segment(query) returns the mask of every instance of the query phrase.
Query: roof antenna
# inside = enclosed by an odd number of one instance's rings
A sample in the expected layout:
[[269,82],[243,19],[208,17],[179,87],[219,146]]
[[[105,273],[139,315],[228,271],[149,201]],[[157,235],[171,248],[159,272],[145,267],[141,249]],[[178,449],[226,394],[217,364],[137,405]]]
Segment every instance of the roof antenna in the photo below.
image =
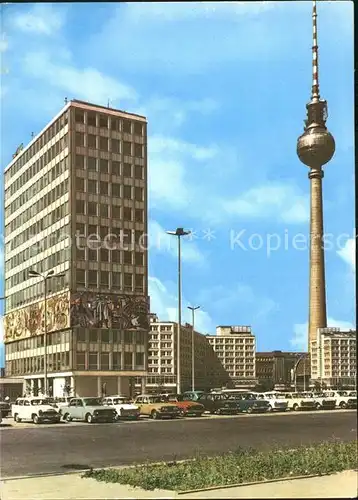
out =
[[35,135],[34,132],[31,132],[31,135],[32,139],[33,139]]
[[318,55],[318,51],[317,28],[317,15],[316,0],[313,0],[312,20],[313,26],[313,35],[312,58],[312,92],[311,99],[314,101],[319,101],[320,97],[319,90],[319,74]]
[[66,96],[64,100],[65,104],[69,103],[68,102],[68,98]]
[[108,97],[107,107],[110,108],[110,100]]

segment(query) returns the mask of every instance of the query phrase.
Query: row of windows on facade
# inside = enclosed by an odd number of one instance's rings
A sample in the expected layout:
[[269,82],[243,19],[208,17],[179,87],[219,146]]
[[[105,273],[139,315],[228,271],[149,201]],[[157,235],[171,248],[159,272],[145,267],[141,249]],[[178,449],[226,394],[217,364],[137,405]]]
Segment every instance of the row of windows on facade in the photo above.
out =
[[[76,358],[75,367],[71,364],[69,352],[61,352],[63,353],[47,354],[47,372],[54,372],[74,369],[81,370],[126,370],[130,371],[137,370],[145,370],[144,359],[144,353],[131,353],[129,352],[119,353],[76,353]],[[34,356],[32,357],[24,358],[8,361],[6,361],[6,376],[39,373],[44,372],[44,356]]]
[[60,198],[66,193],[68,192],[69,180],[67,179],[56,186],[45,194],[39,198],[39,197],[32,198],[33,204],[26,208],[21,212],[17,214],[15,227],[17,228],[26,223],[35,216]]
[[107,129],[107,128],[117,132],[123,132],[123,133],[139,135],[139,136],[143,135],[143,123],[135,120],[133,121],[127,118],[120,118],[109,115],[99,114],[95,112],[91,111],[85,111],[81,109],[75,108],[75,123],[87,124],[88,126],[102,128]]
[[127,141],[122,141],[117,139],[94,135],[95,134],[87,134],[77,131],[75,135],[75,146],[80,147],[85,147],[92,150],[98,149],[102,151],[109,152],[117,154],[122,154],[125,156],[131,156],[139,158],[144,158],[144,147],[142,144],[134,143]]
[[81,177],[76,177],[76,183],[75,187],[77,192],[85,192],[91,194],[98,194],[106,196],[110,196],[119,198],[130,199],[134,198],[137,201],[143,201],[144,197],[144,189],[141,187],[135,187],[128,185],[117,183],[112,183],[104,181],[99,181],[92,179],[85,179]]
[[93,288],[105,288],[118,290],[123,289],[126,291],[133,291],[133,284],[135,292],[143,292],[144,288],[144,275],[140,274],[123,273],[123,284],[122,281],[122,274],[118,272],[101,271],[91,270],[86,271],[81,269],[76,269],[76,282],[78,286]]
[[81,200],[76,199],[76,214],[81,215],[95,216],[99,216],[103,218],[109,218],[120,219],[125,221],[130,222],[144,223],[144,209],[134,209],[130,207],[122,207],[115,205],[111,206],[110,215],[109,212],[109,205],[104,203],[93,202]]
[[[50,269],[52,269],[59,265],[63,264],[70,259],[70,248],[66,248],[56,252],[33,265],[35,269],[41,273],[45,272]],[[6,280],[6,287],[11,288],[15,286],[25,282],[30,279],[28,273],[28,268],[15,274]],[[54,278],[48,281],[51,282],[59,280],[62,278]]]
[[[61,160],[57,156],[55,165],[49,170],[43,173],[39,179],[31,184],[27,189],[21,192],[20,190],[24,185],[22,185],[16,190],[11,195],[20,192],[20,193],[6,209],[6,214],[7,216],[12,214],[30,200],[33,200],[43,189],[48,187],[53,182],[61,175],[65,173],[68,167],[68,156]],[[16,183],[15,181],[5,192],[10,198],[10,191]],[[35,174],[28,179],[33,181]]]
[[[121,260],[118,248],[130,252],[135,250],[138,244],[138,250],[145,250],[147,241],[143,231],[126,229],[121,229],[116,231],[106,226],[88,225],[81,223],[76,223],[76,244],[77,252],[76,259],[81,260],[85,259],[92,260],[97,260],[99,256],[95,252],[105,246],[111,250],[110,261],[118,263],[122,262],[132,264],[134,260],[127,255]],[[13,240],[6,245],[6,251],[5,255],[6,261],[5,267],[7,272],[13,269],[43,252],[48,251],[54,246],[62,242],[65,244],[71,234],[69,225],[66,225],[61,228],[54,231],[41,239],[37,239],[26,248],[9,259],[8,255],[8,251],[12,251],[16,248]],[[27,233],[28,239],[21,235],[21,239],[15,241],[20,245],[26,241],[31,242],[32,238],[36,236],[36,233]],[[134,261],[136,265],[142,265],[143,258],[136,255]],[[96,237],[96,242],[92,238],[89,242],[82,239],[87,236]],[[101,260],[105,261],[109,261],[106,256],[107,255],[104,251],[101,256]],[[44,230],[43,224],[39,224],[36,228],[39,232]],[[89,246],[87,255],[84,253],[86,245]],[[48,269],[44,263],[44,270]],[[102,249],[109,251],[106,247]]]
[[75,161],[75,166],[76,170],[86,170],[90,172],[97,172],[101,174],[112,174],[112,176],[121,177],[140,179],[143,179],[144,169],[142,165],[136,164],[132,165],[131,163],[122,163],[119,161],[100,158],[76,154]]
[[111,263],[140,266],[144,266],[144,254],[141,252],[136,252],[116,250],[108,250],[103,248],[99,250],[92,249],[86,248],[88,249],[76,249],[76,261],[86,261]]
[[249,344],[253,344],[254,342],[254,338],[250,337],[252,338],[248,337],[231,339],[224,339],[212,338],[212,337],[208,339],[210,343],[214,344],[213,345],[225,347],[229,345],[229,346],[234,344],[243,343],[245,342]]
[[[34,155],[38,153],[45,145],[57,135],[68,122],[68,117],[67,112],[63,114],[49,127],[46,130],[28,149],[20,154],[19,157],[7,171],[5,175],[5,182],[7,183],[12,176],[24,165],[32,159]],[[24,183],[22,181],[22,186]]]
[[[145,337],[146,333],[142,331],[127,331],[104,329],[90,329],[76,328],[77,342],[96,344],[123,344],[128,346],[136,344],[145,345]],[[44,347],[44,335],[38,335],[10,343],[5,345],[5,349],[6,355],[33,349]],[[70,342],[72,338],[72,330],[62,330],[64,331],[47,333],[47,345],[64,345]]]

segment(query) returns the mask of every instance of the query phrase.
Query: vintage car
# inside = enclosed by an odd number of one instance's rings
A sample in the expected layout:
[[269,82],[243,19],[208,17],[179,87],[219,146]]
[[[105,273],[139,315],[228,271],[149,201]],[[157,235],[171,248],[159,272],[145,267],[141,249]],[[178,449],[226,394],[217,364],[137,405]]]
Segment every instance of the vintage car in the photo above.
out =
[[323,409],[324,410],[330,410],[335,409],[336,405],[336,399],[333,397],[327,396],[323,393],[313,392],[305,392],[304,395],[308,397],[313,398],[315,402],[316,409],[319,410]]
[[275,392],[268,392],[264,393],[253,393],[258,400],[264,400],[268,402],[268,410],[266,411],[275,411],[284,412],[287,410],[288,404],[287,400],[283,399],[282,399],[280,394]]
[[131,419],[139,419],[140,415],[139,407],[132,403],[130,399],[124,396],[118,395],[113,395],[115,396],[110,396],[103,398],[103,405],[108,406],[115,409],[118,417],[124,419],[124,418]]
[[193,401],[197,401],[201,395],[205,394],[204,391],[203,391],[197,390],[199,391],[185,391],[182,395],[184,400],[190,401],[189,400]]
[[[239,413],[239,407],[235,401],[229,401],[226,396],[221,394],[211,393],[203,393],[196,402],[202,404],[207,412],[218,415],[235,415]],[[185,401],[185,397],[183,394],[183,398]]]
[[12,417],[16,422],[20,422],[23,420],[33,421],[36,425],[44,422],[57,423],[61,421],[61,416],[57,410],[53,405],[51,399],[44,397],[26,397],[24,398],[18,398],[12,406],[11,411]]
[[62,407],[61,411],[64,419],[69,422],[73,420],[82,420],[88,423],[103,422],[115,422],[117,419],[117,413],[115,409],[107,406],[103,406],[101,398],[91,397],[85,397],[83,398],[72,398],[66,407]]
[[197,401],[183,400],[183,396],[181,395],[169,394],[171,395],[162,396],[163,401],[173,403],[180,409],[181,416],[187,417],[185,416],[201,417],[205,410],[205,407]]
[[138,395],[134,400],[134,404],[139,407],[140,415],[148,416],[153,419],[170,418],[175,418],[180,416],[180,410],[177,405],[173,403],[163,402],[162,397],[155,395],[147,395]]
[[336,401],[336,407],[342,409],[353,409],[357,408],[357,391],[347,391],[339,390],[337,391],[325,391],[324,394],[327,397],[334,398]]
[[269,411],[269,403],[267,400],[259,398],[252,392],[236,392],[234,393],[226,392],[224,396],[231,401],[235,401],[238,407],[239,412],[253,413],[264,413]]
[[316,404],[313,398],[308,397],[304,394],[296,392],[288,393],[287,392],[282,394],[282,398],[288,402],[288,409],[296,411],[312,410],[316,410]]
[[54,404],[57,409],[58,407],[58,409],[61,414],[61,409],[64,407],[68,406],[69,403],[71,399],[73,399],[74,396],[64,396],[62,397],[58,397],[54,398]]

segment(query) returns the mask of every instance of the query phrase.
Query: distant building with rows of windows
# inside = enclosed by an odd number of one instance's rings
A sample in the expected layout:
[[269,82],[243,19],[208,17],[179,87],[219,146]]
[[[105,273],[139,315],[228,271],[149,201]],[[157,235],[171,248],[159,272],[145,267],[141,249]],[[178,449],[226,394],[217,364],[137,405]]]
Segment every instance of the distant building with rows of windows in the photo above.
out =
[[[129,393],[131,387],[144,379],[147,367],[147,344],[149,303],[147,276],[148,262],[146,241],[147,225],[147,122],[145,117],[72,99],[66,104],[56,117],[26,146],[21,145],[5,170],[5,283],[6,309],[4,325],[7,376],[24,378],[24,391],[36,394],[44,389],[44,334],[46,329],[48,386],[51,395],[62,396],[65,391],[81,396],[108,393]],[[41,273],[54,272],[54,277],[47,280],[46,318],[45,319],[44,279],[29,277],[29,269]]]

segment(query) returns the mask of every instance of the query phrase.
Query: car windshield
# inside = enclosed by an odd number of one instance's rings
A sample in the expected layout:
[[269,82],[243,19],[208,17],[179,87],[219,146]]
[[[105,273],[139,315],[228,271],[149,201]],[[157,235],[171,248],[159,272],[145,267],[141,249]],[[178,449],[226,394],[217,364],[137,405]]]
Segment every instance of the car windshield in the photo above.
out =
[[83,400],[85,405],[88,406],[101,406],[103,404],[101,399],[99,398],[84,398]]
[[131,402],[132,401],[128,398],[114,398],[113,400],[113,404],[130,404]]
[[33,406],[40,405],[51,405],[55,404],[55,403],[54,399],[50,398],[45,398],[41,399],[37,399],[31,400],[31,405],[35,405]]
[[166,401],[162,398],[164,397],[157,396],[156,397],[152,397],[148,398],[149,403],[159,403],[164,402]]

